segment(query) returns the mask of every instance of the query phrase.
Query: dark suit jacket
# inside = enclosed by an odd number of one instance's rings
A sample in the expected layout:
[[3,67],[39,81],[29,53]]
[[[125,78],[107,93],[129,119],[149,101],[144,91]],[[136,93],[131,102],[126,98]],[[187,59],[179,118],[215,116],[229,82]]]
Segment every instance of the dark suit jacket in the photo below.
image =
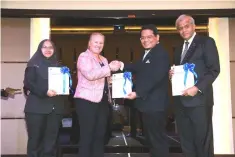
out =
[[[220,66],[218,53],[216,45],[214,39],[210,37],[196,35],[193,40],[181,64],[189,63],[193,63],[195,64],[195,68],[194,70],[197,74],[197,83],[194,85],[202,92],[198,92],[194,97],[188,97],[182,96],[174,97],[174,101],[176,105],[182,104],[187,107],[192,107],[196,106],[205,105],[213,106],[213,91],[212,84],[217,77],[220,72]],[[183,47],[183,45],[182,45],[176,49],[174,55],[174,64],[176,65],[180,65],[180,60]]]
[[47,96],[48,84],[48,79],[43,78],[40,74],[40,67],[27,67],[25,73],[25,78],[24,85],[30,92],[28,96],[26,102],[25,109],[24,111],[28,113],[33,113],[48,114],[52,112],[53,108],[56,113],[60,114],[65,113],[65,109],[64,107],[67,96],[61,96],[49,97]]
[[[135,87],[136,93],[137,93],[139,97],[135,100],[135,105],[141,112],[145,112],[164,111],[166,108],[168,104],[168,73],[170,65],[169,61],[169,57],[168,54],[161,45],[162,44],[157,44],[154,48],[153,47],[142,62],[142,60],[143,56],[137,63],[131,64],[125,64],[124,66],[124,70],[128,70],[132,72],[136,75]],[[150,63],[145,63],[148,62]]]

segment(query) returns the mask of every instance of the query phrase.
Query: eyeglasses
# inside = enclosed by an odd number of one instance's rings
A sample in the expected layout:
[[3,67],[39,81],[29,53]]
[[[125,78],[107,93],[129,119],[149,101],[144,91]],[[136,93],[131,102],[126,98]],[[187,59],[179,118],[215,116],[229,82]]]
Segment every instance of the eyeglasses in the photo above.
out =
[[154,36],[155,35],[149,35],[151,36],[147,36],[143,37],[145,36],[140,37],[140,39],[141,41],[147,39],[147,40],[151,40]]
[[54,49],[52,46],[48,47],[43,46],[42,49],[47,49],[51,50]]

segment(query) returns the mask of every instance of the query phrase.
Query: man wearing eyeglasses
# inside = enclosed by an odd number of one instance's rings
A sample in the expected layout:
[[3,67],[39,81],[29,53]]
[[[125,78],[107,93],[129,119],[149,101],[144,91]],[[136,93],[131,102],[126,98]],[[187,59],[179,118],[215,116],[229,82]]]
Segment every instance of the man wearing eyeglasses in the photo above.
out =
[[140,41],[142,45],[145,50],[142,56],[138,62],[131,64],[123,64],[121,61],[121,70],[124,66],[124,70],[130,71],[136,75],[136,86],[135,90],[127,96],[127,99],[135,99],[135,107],[141,112],[144,130],[145,137],[150,149],[150,153],[151,157],[168,157],[169,149],[165,132],[165,124],[166,110],[168,103],[168,73],[170,66],[168,53],[164,49],[162,45],[159,42],[160,37],[157,29],[155,25],[146,25],[141,28],[140,34]]

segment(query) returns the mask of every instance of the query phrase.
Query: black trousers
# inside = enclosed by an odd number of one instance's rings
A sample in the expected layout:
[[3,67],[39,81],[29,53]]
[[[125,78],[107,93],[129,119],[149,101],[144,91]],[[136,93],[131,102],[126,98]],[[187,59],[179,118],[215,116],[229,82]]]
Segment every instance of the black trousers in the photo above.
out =
[[130,132],[132,137],[136,137],[137,129],[136,131],[137,128],[137,124],[136,126],[137,122],[136,120],[137,116],[136,115],[138,114],[138,110],[132,106],[128,106],[130,107],[130,116],[129,114],[130,121],[130,125],[131,129]]
[[107,122],[105,135],[105,139],[104,143],[105,145],[109,143],[109,142],[112,137],[112,132],[113,128],[112,130],[113,126],[113,111],[111,103],[109,106],[108,104],[108,114],[107,118],[108,116]]
[[63,116],[54,112],[49,113],[51,114],[43,114],[29,113],[25,113],[25,117],[28,135],[27,152],[28,157],[56,157],[56,146],[58,137],[59,129],[61,125],[61,121]]
[[144,136],[145,136],[150,149],[150,156],[153,157],[168,157],[169,155],[169,148],[165,131],[165,122],[166,124],[165,112],[161,111],[157,111],[155,112],[142,112],[142,116],[144,131]]
[[76,111],[74,111],[76,110],[72,111],[72,127],[71,131],[70,140],[73,144],[78,144],[79,140],[79,136],[80,128],[78,120],[78,117]]
[[212,116],[213,108],[210,106],[188,107],[184,107],[182,106],[176,108],[176,118],[177,128],[179,132],[182,150],[186,157],[214,157],[213,137],[212,120]]
[[130,110],[129,115],[130,122],[130,126],[131,128],[130,133],[132,137],[136,137],[137,130],[136,130],[138,126],[142,131],[142,136],[143,134],[143,125],[141,113],[138,109],[134,107],[134,101],[132,100],[125,100],[125,104],[124,105],[128,106]]
[[79,157],[103,157],[104,155],[104,144],[105,136],[108,114],[108,101],[102,101],[99,103],[95,103],[85,100],[77,98],[75,99],[76,107],[76,111],[78,115],[78,117],[80,128],[80,132],[79,153]]

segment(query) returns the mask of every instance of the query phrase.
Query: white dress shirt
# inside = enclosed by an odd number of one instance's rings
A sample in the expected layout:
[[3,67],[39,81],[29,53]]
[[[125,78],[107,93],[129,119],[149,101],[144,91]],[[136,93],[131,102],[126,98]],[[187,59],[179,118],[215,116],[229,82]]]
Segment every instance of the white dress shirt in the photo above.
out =
[[144,60],[144,59],[147,55],[149,53],[150,49],[149,50],[145,50],[145,53],[142,60]]
[[188,42],[188,48],[189,48],[196,34],[196,33],[195,31],[193,35],[189,40],[185,40],[184,43],[181,55],[184,51],[185,47],[185,42]]

